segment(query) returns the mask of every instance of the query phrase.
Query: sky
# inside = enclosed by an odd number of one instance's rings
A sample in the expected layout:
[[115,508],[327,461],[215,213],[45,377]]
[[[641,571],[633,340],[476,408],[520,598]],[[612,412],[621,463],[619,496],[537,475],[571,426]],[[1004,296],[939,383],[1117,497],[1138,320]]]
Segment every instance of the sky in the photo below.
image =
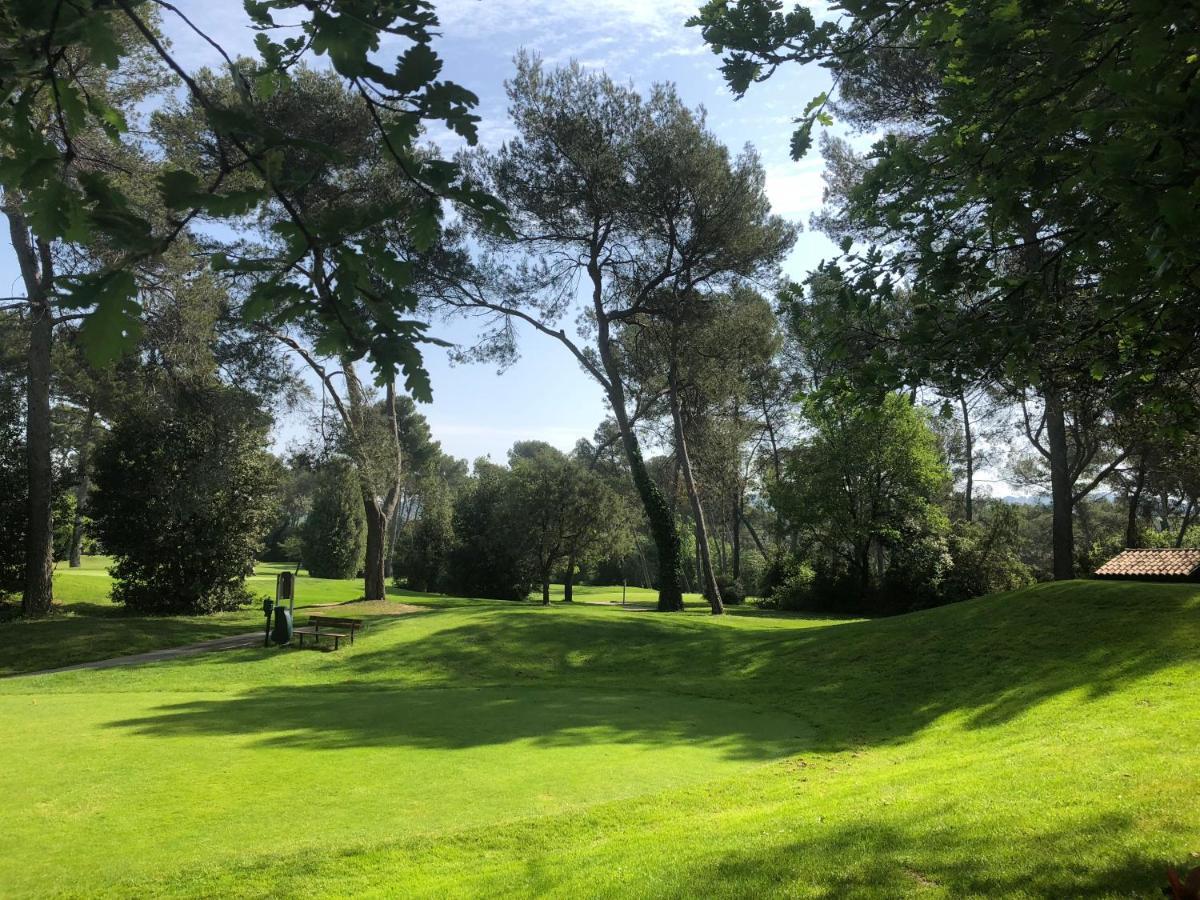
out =
[[[837,252],[829,238],[808,228],[809,216],[820,208],[823,187],[821,158],[815,149],[799,164],[787,156],[793,117],[828,84],[824,70],[794,66],[782,68],[770,81],[753,87],[744,99],[735,101],[719,75],[719,59],[704,44],[698,31],[683,25],[701,0],[442,0],[436,3],[442,35],[434,44],[445,63],[443,74],[479,95],[480,142],[494,148],[513,134],[507,115],[503,83],[513,73],[513,57],[521,48],[537,53],[550,65],[576,61],[644,91],[657,82],[673,82],[688,106],[705,108],[711,130],[735,152],[748,142],[758,150],[766,171],[768,192],[774,211],[804,226],[783,269],[797,279]],[[517,439],[542,439],[565,450],[591,434],[607,413],[601,390],[556,341],[525,328],[521,335],[519,361],[502,373],[485,364],[451,365],[445,350],[428,346],[425,357],[432,376],[434,400],[420,408],[446,453],[470,460],[484,456],[500,461]],[[241,0],[176,0],[179,9],[231,52],[252,53],[252,32],[246,29]],[[170,16],[163,22],[178,60],[189,70],[216,62],[213,50]],[[282,417],[275,433],[275,449],[282,451],[306,434],[316,404]],[[470,343],[473,333],[469,322],[439,323],[432,333],[453,343]],[[0,251],[0,285],[17,286],[17,269],[9,246]],[[459,146],[450,134],[433,134],[447,155]]]
[[[804,223],[820,204],[823,184],[819,157],[794,164],[787,154],[792,118],[823,86],[823,73],[784,72],[736,102],[719,76],[718,58],[709,51],[697,30],[683,26],[698,4],[693,0],[451,0],[437,4],[445,37],[436,45],[446,60],[445,74],[480,95],[481,143],[493,147],[512,135],[502,83],[513,73],[512,57],[523,48],[540,54],[548,65],[574,61],[644,90],[656,82],[673,81],[686,104],[706,108],[710,127],[734,151],[751,142],[763,156],[771,202],[775,212]],[[449,453],[470,458],[488,454],[500,460],[515,438],[539,438],[567,450],[580,437],[589,437],[606,412],[601,391],[556,342],[529,330],[522,334],[520,362],[501,375],[485,366],[449,367],[443,353],[430,353],[435,399],[425,410],[434,434]],[[836,249],[825,236],[805,230],[786,264],[788,274],[798,277]],[[469,340],[470,331],[459,336],[452,328],[449,339]]]
[[[683,26],[700,0],[446,0],[436,3],[442,35],[434,44],[445,63],[442,76],[462,84],[480,96],[480,143],[493,148],[512,135],[503,83],[513,72],[513,57],[523,48],[541,55],[548,65],[564,64],[573,59],[644,91],[657,82],[673,81],[686,104],[707,109],[709,127],[734,151],[751,142],[762,156],[774,211],[803,224],[821,203],[822,183],[819,157],[793,164],[787,152],[792,116],[824,86],[823,73],[783,72],[736,103],[719,76],[719,59],[706,48],[697,30]],[[428,346],[425,357],[432,376],[434,401],[420,408],[446,453],[471,460],[484,455],[502,461],[514,440],[540,439],[567,450],[581,437],[590,437],[607,412],[601,390],[556,341],[526,329],[521,334],[519,361],[502,373],[487,364],[451,365],[444,350]],[[196,23],[230,49],[249,52],[252,35],[245,30],[240,0],[207,0],[178,4]],[[804,230],[785,268],[797,278],[836,250],[825,236]],[[189,69],[213,62],[212,52],[200,40],[168,19],[165,23],[179,60]],[[302,410],[280,422],[275,443],[281,450],[304,433],[310,411]],[[473,332],[469,322],[439,323],[432,333],[451,342],[470,343]],[[452,135],[433,134],[447,155],[459,146]]]

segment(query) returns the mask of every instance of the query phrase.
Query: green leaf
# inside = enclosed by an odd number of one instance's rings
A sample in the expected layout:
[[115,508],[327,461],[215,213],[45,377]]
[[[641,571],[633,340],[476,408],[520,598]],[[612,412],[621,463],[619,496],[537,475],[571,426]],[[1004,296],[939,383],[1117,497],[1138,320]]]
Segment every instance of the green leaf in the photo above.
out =
[[201,186],[199,178],[192,173],[182,170],[169,170],[158,176],[159,191],[164,204],[168,209],[177,210],[189,209],[192,205],[192,198],[200,192]]
[[798,161],[804,157],[812,146],[812,135],[813,121],[810,119],[803,122],[793,133],[790,144],[790,153],[793,160]]
[[29,193],[24,206],[31,228],[41,238],[49,242],[61,238],[69,240],[84,240],[88,235],[79,196],[62,180],[51,178]]
[[413,93],[436,78],[442,67],[442,63],[428,43],[417,43],[412,46],[399,58],[394,76],[397,89],[404,92]]
[[419,252],[424,252],[430,249],[436,241],[440,232],[440,205],[436,198],[432,198],[423,203],[415,206],[409,214],[408,223],[410,236],[414,246]]
[[141,333],[140,306],[136,299],[136,283],[132,273],[124,269],[84,276],[69,282],[69,294],[63,300],[63,305],[69,308],[94,308],[84,319],[80,331],[80,340],[87,358],[93,365],[102,366],[116,359],[135,344]]

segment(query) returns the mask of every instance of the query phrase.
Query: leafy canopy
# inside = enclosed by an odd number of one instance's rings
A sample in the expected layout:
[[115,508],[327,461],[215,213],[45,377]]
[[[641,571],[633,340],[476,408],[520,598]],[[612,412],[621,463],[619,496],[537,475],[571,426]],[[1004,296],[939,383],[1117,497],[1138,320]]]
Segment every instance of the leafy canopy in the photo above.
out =
[[[208,35],[200,34],[223,55],[236,90],[220,95],[180,64],[155,26],[159,6],[136,0],[36,3],[9,0],[0,5],[0,141],[5,150],[0,169],[0,188],[24,210],[36,235],[46,241],[103,242],[119,251],[111,263],[65,281],[59,299],[66,306],[87,311],[89,344],[98,357],[128,349],[136,335],[140,307],[131,263],[160,253],[200,216],[236,224],[274,205],[284,212],[275,228],[282,245],[259,292],[258,312],[285,318],[316,311],[327,342],[356,359],[369,356],[383,382],[402,369],[415,396],[427,399],[431,393],[418,346],[423,335],[395,312],[416,307],[410,271],[383,241],[347,240],[346,222],[310,219],[295,202],[299,174],[281,164],[296,146],[325,159],[337,158],[337,147],[301,134],[286,133],[254,114],[256,104],[287,88],[308,59],[322,58],[370,111],[375,128],[369,138],[391,165],[392,176],[413,184],[420,200],[377,211],[404,229],[415,247],[430,247],[440,232],[444,198],[473,209],[488,228],[503,229],[503,207],[464,178],[455,163],[420,155],[415,148],[424,122],[438,122],[473,144],[477,138],[474,94],[440,77],[441,61],[430,45],[438,22],[431,3],[419,0],[246,0],[245,7],[259,57],[250,64],[235,63]],[[132,140],[122,111],[85,90],[80,80],[80,59],[119,71],[136,48],[117,38],[126,29],[170,70],[228,149],[215,170],[201,175],[168,164],[156,183],[160,199],[170,213],[166,222],[148,221],[115,180],[96,170],[63,177],[77,153],[75,138],[84,131],[99,131],[115,142]],[[305,263],[317,274],[306,290],[284,273]],[[384,40],[406,47],[391,64],[378,60]],[[162,5],[193,31],[199,28],[174,7]],[[240,265],[217,255],[212,261],[217,268]],[[280,14],[290,27],[281,33]]]

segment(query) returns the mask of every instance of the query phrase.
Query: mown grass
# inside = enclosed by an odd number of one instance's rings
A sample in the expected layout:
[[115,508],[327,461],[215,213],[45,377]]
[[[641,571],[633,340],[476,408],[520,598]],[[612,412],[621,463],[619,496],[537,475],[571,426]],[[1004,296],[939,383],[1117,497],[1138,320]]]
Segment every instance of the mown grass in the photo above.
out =
[[[149,651],[246,633],[265,626],[259,603],[235,611],[204,616],[134,616],[110,599],[112,580],[108,573],[110,558],[84,556],[81,567],[72,569],[61,563],[55,572],[55,604],[51,617],[27,622],[17,618],[18,607],[12,603],[0,609],[0,636],[6,644],[0,656],[0,677]],[[362,597],[362,581],[312,578],[302,571],[297,578],[297,608],[355,601]],[[245,583],[258,599],[275,597],[275,580],[280,571],[295,571],[290,565],[267,563],[259,564]],[[461,600],[414,593],[391,587],[387,593],[396,600],[435,607],[461,604]]]
[[[17,604],[0,605],[0,634],[8,644],[0,658],[0,677],[145,652],[241,634],[264,627],[264,621],[259,603],[231,612],[202,616],[135,616],[111,600],[110,558],[96,556],[83,558],[81,567],[71,568],[61,563],[55,572],[55,605],[51,617],[33,621],[19,620]],[[357,601],[363,596],[361,580],[316,579],[301,570],[296,577],[296,609]],[[387,595],[397,601],[436,609],[495,602],[414,592],[389,585]],[[257,598],[274,598],[277,574],[296,570],[291,564],[261,563],[246,581],[247,587]],[[575,586],[576,598],[582,602],[620,602],[622,587]],[[630,587],[627,603],[653,606],[657,598],[655,591]],[[704,608],[698,595],[687,595],[697,614]],[[562,600],[562,585],[554,585],[553,600]],[[370,616],[372,611],[358,606],[356,614]]]
[[10,762],[0,775],[0,828],[14,837],[0,863],[5,895],[411,896],[662,896],[943,897],[1156,896],[1166,865],[1200,865],[1200,752],[1194,734],[1200,710],[1200,593],[1192,586],[1078,582],[1054,585],[892,619],[856,622],[751,616],[664,615],[591,606],[486,604],[459,600],[418,616],[374,619],[356,646],[332,653],[253,648],[141,667],[12,679],[0,684],[0,751]]

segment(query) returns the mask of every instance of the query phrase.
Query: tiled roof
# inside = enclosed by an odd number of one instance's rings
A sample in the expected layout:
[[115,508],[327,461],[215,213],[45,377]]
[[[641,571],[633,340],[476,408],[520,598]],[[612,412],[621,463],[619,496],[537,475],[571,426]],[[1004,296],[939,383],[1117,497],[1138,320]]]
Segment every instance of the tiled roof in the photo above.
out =
[[1099,576],[1187,576],[1193,574],[1200,566],[1200,549],[1130,549],[1122,552],[1096,570],[1095,574]]

